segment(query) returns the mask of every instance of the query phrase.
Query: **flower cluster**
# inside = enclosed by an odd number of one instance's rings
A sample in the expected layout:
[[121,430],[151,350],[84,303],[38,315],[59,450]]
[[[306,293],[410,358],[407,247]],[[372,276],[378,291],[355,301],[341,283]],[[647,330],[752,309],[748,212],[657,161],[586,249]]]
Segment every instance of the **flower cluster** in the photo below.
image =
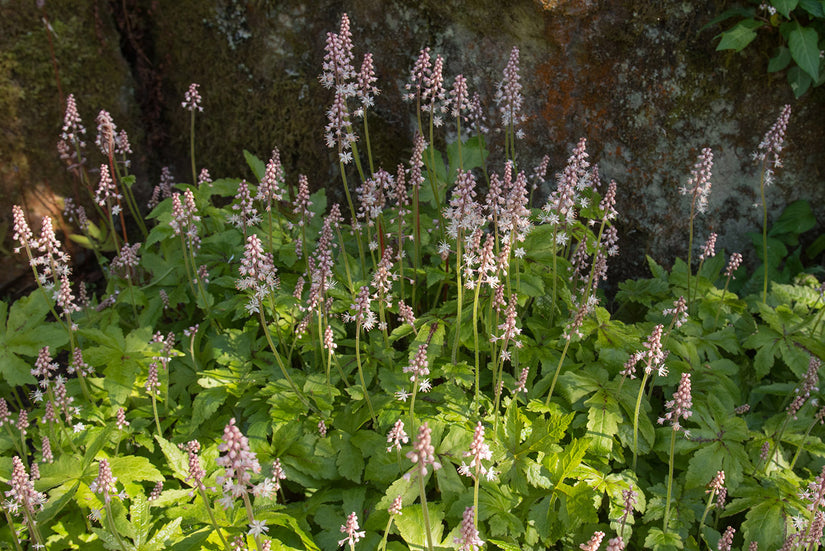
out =
[[434,471],[441,468],[441,464],[435,460],[435,450],[431,442],[431,430],[426,422],[419,427],[418,435],[413,444],[413,450],[407,453],[406,457],[416,464],[414,470],[419,476],[424,477],[428,474],[427,466],[431,465]]
[[203,108],[201,104],[202,99],[198,90],[199,84],[195,83],[191,83],[184,95],[184,101],[180,104],[183,108],[192,112],[197,111],[203,112]]
[[711,171],[713,163],[713,154],[711,148],[704,148],[699,156],[686,185],[679,189],[680,194],[691,196],[692,208],[696,208],[699,213],[703,213],[707,210],[708,198],[711,188]]
[[259,313],[262,300],[268,296],[271,291],[278,287],[279,283],[276,270],[271,253],[264,253],[263,244],[256,234],[248,235],[244,254],[239,271],[241,278],[236,281],[236,288],[242,291],[251,290],[246,308],[249,313]]
[[764,171],[764,185],[770,185],[773,183],[774,169],[782,166],[780,155],[784,146],[785,135],[791,112],[791,105],[785,105],[782,110],[778,118],[773,125],[765,135],[752,156],[756,162],[762,163]]
[[659,424],[670,423],[674,431],[678,431],[682,429],[680,419],[688,419],[692,414],[691,378],[689,373],[683,373],[676,393],[674,394],[673,399],[664,403],[667,410],[664,416],[657,420]]
[[459,551],[476,551],[484,545],[484,541],[480,539],[478,530],[475,525],[474,519],[475,515],[475,507],[466,507],[463,515],[460,527],[460,535],[454,538],[454,543],[457,543]]
[[235,424],[234,417],[224,428],[222,443],[218,446],[218,450],[223,453],[216,461],[217,465],[224,468],[224,474],[217,477],[216,481],[222,485],[223,497],[218,500],[226,510],[231,508],[235,499],[249,493],[252,473],[259,473],[261,469],[255,453],[250,450],[247,438],[243,435]]

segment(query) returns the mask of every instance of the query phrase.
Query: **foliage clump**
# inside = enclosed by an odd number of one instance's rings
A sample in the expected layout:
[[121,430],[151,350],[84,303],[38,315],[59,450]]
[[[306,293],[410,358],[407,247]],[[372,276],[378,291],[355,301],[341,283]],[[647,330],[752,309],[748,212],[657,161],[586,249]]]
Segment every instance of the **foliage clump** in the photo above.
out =
[[[61,140],[61,155],[95,210],[66,205],[79,233],[70,237],[96,254],[107,280],[96,290],[73,280],[71,261],[45,218],[37,236],[20,207],[14,208],[14,237],[31,266],[39,288],[10,306],[0,302],[0,478],[8,485],[2,507],[7,522],[0,533],[15,548],[179,549],[496,548],[504,550],[562,548],[655,549],[816,548],[822,536],[825,450],[817,428],[825,413],[817,404],[825,328],[822,272],[804,270],[802,250],[788,254],[814,215],[800,203],[753,238],[762,271],[746,275],[740,253],[717,254],[714,237],[703,245],[697,262],[678,258],[669,272],[648,257],[651,278],[622,282],[610,311],[600,286],[619,247],[616,181],[604,183],[583,139],[577,143],[549,198],[532,196],[549,169],[546,159],[528,171],[518,153],[524,123],[517,48],[505,66],[492,120],[461,74],[448,87],[443,57],[421,50],[407,88],[418,124],[410,158],[384,170],[369,145],[369,116],[376,89],[370,53],[356,70],[353,41],[345,15],[338,33],[329,33],[322,79],[331,95],[325,144],[336,152],[347,205],[329,205],[323,189],[311,195],[306,176],[285,174],[276,148],[267,162],[243,152],[256,180],[213,179],[195,151],[202,90],[192,85],[182,106],[189,110],[191,181],[163,179],[147,208],[132,193],[128,138],[103,111],[97,117],[97,152],[87,145],[74,97]],[[688,186],[690,225],[711,198],[712,153],[704,149]],[[768,133],[772,164],[762,164],[762,201],[776,169],[790,112]],[[433,146],[435,135],[455,132],[443,152]],[[488,163],[492,146],[503,147],[502,166]]]

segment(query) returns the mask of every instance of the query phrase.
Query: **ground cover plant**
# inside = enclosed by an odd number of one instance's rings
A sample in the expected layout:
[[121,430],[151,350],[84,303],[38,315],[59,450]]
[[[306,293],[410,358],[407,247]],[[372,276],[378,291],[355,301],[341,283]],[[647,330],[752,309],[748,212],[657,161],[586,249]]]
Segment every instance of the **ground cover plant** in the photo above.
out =
[[[769,549],[817,549],[825,526],[825,445],[820,438],[825,409],[817,405],[825,323],[822,272],[805,271],[805,260],[821,256],[823,239],[799,246],[816,221],[808,202],[797,202],[752,237],[763,267],[747,275],[740,252],[716,252],[714,233],[699,247],[693,225],[711,200],[713,151],[703,149],[683,188],[690,253],[667,269],[649,257],[651,277],[622,283],[609,310],[600,284],[618,248],[616,182],[603,182],[581,139],[546,197],[535,192],[547,176],[547,159],[533,169],[520,165],[521,88],[516,48],[506,64],[490,122],[461,74],[446,88],[442,58],[423,49],[412,69],[407,89],[418,126],[408,159],[385,171],[371,155],[368,113],[378,92],[370,53],[357,72],[347,16],[329,36],[321,81],[331,92],[325,140],[335,155],[347,203],[332,205],[323,189],[312,194],[306,177],[284,174],[277,148],[266,161],[243,152],[256,180],[212,179],[195,156],[202,91],[193,83],[181,106],[191,112],[191,174],[182,182],[165,173],[145,214],[132,191],[128,136],[101,110],[94,147],[88,146],[76,98],[69,97],[59,151],[89,197],[94,213],[67,199],[66,211],[78,228],[72,239],[94,251],[107,277],[99,290],[72,281],[71,264],[47,217],[36,236],[21,207],[13,209],[18,252],[29,257],[39,288],[11,304],[0,303],[0,480],[4,484],[2,545],[11,549],[463,549]],[[785,107],[756,149],[762,204],[778,169],[791,108]]]

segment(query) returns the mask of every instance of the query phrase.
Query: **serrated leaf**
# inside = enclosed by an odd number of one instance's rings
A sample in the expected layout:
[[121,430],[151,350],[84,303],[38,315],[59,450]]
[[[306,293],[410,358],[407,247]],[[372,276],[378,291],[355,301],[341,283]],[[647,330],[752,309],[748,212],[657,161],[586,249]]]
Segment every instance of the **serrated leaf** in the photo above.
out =
[[584,403],[588,406],[587,436],[591,439],[591,448],[597,455],[608,455],[612,450],[614,439],[618,431],[618,427],[622,420],[622,416],[617,402],[606,392],[600,391]]
[[[427,539],[422,507],[418,505],[403,508],[401,514],[395,517],[395,523],[399,530],[401,537],[411,549],[422,549],[427,547]],[[431,502],[428,506],[431,534],[434,545],[438,545],[442,542],[444,513],[440,504]]]
[[660,528],[653,527],[650,531],[645,539],[644,546],[655,551],[672,551],[680,549],[683,549],[683,543],[678,534],[671,532],[664,533]]
[[792,57],[799,67],[815,81],[819,79],[819,69],[820,61],[818,44],[819,36],[815,29],[797,24],[795,28],[790,32],[788,43]]
[[148,501],[143,494],[139,493],[132,497],[130,507],[130,523],[134,533],[133,537],[133,541],[136,547],[140,549],[142,545],[148,538],[152,522]]
[[193,429],[201,426],[202,423],[211,417],[226,400],[229,395],[225,386],[220,387],[208,388],[198,393],[196,396],[192,406],[192,420],[190,425]]
[[756,503],[746,513],[746,519],[742,524],[742,531],[746,540],[758,542],[760,548],[769,549],[779,549],[783,543],[786,524],[785,519],[789,517],[790,513],[782,502],[777,500],[768,500],[764,499]]
[[338,466],[340,474],[346,478],[356,483],[360,483],[362,474],[364,470],[364,460],[360,450],[351,444],[349,435],[343,434],[336,447],[339,449],[336,460],[336,465]]
[[185,481],[189,476],[188,456],[176,446],[159,435],[155,435],[155,439],[160,446],[161,450],[166,458],[167,464],[171,469],[176,478],[181,481]]
[[180,525],[182,521],[182,517],[179,517],[166,524],[154,534],[150,540],[142,547],[141,551],[158,551],[166,547],[166,542],[174,536],[176,532],[180,532]]
[[148,458],[141,456],[130,456],[124,456],[114,457],[110,459],[110,464],[113,475],[117,478],[119,483],[126,484],[137,481],[159,482],[164,480],[163,476],[160,472],[151,462]]

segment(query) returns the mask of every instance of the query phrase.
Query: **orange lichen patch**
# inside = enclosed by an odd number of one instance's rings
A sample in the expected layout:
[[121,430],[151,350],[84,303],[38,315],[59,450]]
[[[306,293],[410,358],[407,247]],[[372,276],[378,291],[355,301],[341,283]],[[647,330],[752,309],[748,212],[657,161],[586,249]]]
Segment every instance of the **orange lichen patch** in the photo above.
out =
[[540,89],[545,93],[545,104],[542,110],[542,116],[548,125],[552,139],[563,140],[569,133],[568,124],[575,120],[577,126],[583,127],[590,139],[603,143],[609,138],[608,129],[609,100],[614,77],[609,63],[591,63],[588,57],[588,52],[568,52],[569,36],[574,30],[571,25],[566,27],[562,24],[569,19],[563,17],[560,25],[552,25],[551,41],[559,46],[560,55],[553,55],[538,67],[536,76],[541,83]]

